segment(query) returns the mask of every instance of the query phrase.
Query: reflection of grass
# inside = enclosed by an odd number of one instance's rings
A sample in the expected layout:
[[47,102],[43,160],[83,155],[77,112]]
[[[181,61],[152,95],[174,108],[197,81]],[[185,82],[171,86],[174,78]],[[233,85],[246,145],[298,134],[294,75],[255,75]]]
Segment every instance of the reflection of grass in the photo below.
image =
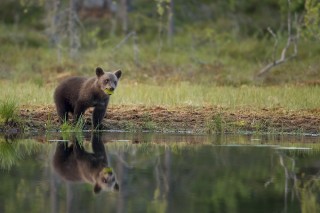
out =
[[27,156],[32,154],[33,153],[38,151],[42,148],[41,143],[31,140],[24,140],[9,142],[2,140],[0,140],[0,168],[5,169],[9,169],[17,163],[22,160]]
[[1,168],[6,169],[8,169],[12,167],[18,159],[21,159],[21,155],[19,152],[17,153],[14,147],[11,143],[3,142],[1,142],[0,145],[0,151],[1,153],[0,158],[0,162]]

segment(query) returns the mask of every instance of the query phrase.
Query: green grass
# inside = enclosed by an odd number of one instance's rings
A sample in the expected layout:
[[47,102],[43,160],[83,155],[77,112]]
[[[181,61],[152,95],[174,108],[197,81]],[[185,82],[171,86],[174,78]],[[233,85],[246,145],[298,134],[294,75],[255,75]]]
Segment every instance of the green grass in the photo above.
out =
[[11,98],[10,99],[0,100],[0,118],[4,120],[5,123],[7,123],[10,121],[16,121],[17,117],[18,103],[14,100],[16,99]]
[[75,124],[70,123],[65,121],[61,126],[61,131],[64,132],[82,132],[85,125],[85,120],[83,116],[81,115],[78,120]]
[[251,108],[262,108],[266,107],[270,108],[277,107],[281,107],[292,110],[320,108],[320,99],[319,95],[320,90],[320,86],[273,86],[267,87],[245,86],[240,87],[199,85],[187,83],[181,83],[173,85],[155,86],[143,84],[131,85],[121,82],[118,88],[112,97],[112,104],[120,104],[145,105],[150,106],[154,105],[177,106],[206,106],[215,105],[232,108],[244,107]]
[[206,132],[210,134],[215,133],[224,133],[224,131],[226,127],[226,123],[223,119],[223,117],[219,114],[216,115],[211,117],[212,118],[207,119],[205,126],[206,126]]
[[2,81],[0,87],[1,92],[0,99],[1,100],[6,100],[7,97],[16,97],[12,100],[16,101],[16,104],[23,105],[27,104],[28,105],[45,105],[52,104],[53,102],[53,86],[50,86],[46,85],[41,87],[35,83],[29,81],[25,82]]
[[[247,86],[238,87],[224,86],[215,86],[186,83],[179,83],[172,85],[167,85],[157,86],[145,84],[134,84],[124,80],[119,83],[118,88],[112,96],[110,105],[141,105],[150,106],[159,105],[171,107],[186,106],[209,106],[213,105],[231,108],[270,108],[281,107],[288,110],[311,109],[315,109],[320,107],[320,86],[295,86],[291,85],[283,86],[271,86],[267,87]],[[0,100],[5,100],[6,97],[15,97],[15,104],[24,105],[48,105],[53,104],[53,96],[54,86],[53,84],[40,87],[34,83],[30,82],[22,83],[17,83],[13,88],[10,82],[3,82],[0,86],[1,93]],[[12,101],[7,104],[13,104]],[[13,109],[15,106],[11,106]]]

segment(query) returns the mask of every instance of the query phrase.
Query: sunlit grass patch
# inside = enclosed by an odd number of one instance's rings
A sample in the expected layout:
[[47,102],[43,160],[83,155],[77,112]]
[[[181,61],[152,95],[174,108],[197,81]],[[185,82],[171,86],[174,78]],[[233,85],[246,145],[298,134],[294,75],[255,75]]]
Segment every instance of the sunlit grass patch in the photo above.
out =
[[0,89],[1,93],[0,96],[0,100],[6,100],[7,97],[14,97],[14,99],[12,98],[17,104],[22,105],[45,105],[52,104],[53,102],[53,87],[50,85],[45,85],[41,86],[37,83],[27,82],[29,81],[22,83],[16,82],[2,81],[0,85]]
[[[110,105],[139,105],[150,106],[161,105],[170,107],[187,106],[220,106],[234,109],[239,107],[260,109],[263,108],[283,108],[288,110],[311,109],[316,109],[320,107],[320,86],[293,86],[295,85],[261,87],[253,86],[243,86],[239,87],[223,86],[214,86],[198,84],[184,83],[158,85],[140,84],[129,82],[124,78],[119,84],[115,92],[111,97],[110,101]],[[46,85],[40,86],[37,84],[29,82],[21,83],[17,83],[13,88],[9,82],[2,82],[0,85],[1,94],[0,95],[0,100],[5,100],[6,97],[14,97],[15,102],[21,105],[49,105],[53,104],[53,97],[54,85]]]
[[224,87],[216,86],[201,85],[186,83],[178,83],[174,85],[166,85],[158,86],[142,84],[134,85],[121,82],[115,93],[111,99],[111,104],[147,105],[146,106],[158,105],[173,106],[208,106],[213,105],[231,108],[245,107],[250,108],[275,108],[282,107],[289,110],[308,109],[320,108],[320,98],[318,94],[320,93],[320,87],[316,86],[276,86],[264,87],[248,86],[236,87],[222,86]]

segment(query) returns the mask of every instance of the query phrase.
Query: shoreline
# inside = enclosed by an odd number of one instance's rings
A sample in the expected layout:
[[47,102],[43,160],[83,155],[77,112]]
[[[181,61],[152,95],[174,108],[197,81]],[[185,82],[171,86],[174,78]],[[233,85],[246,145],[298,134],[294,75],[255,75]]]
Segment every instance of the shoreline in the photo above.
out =
[[[289,110],[282,108],[267,108],[257,109],[241,108],[233,109],[217,106],[185,106],[177,107],[155,106],[131,105],[114,105],[108,108],[106,116],[103,123],[103,130],[107,130],[135,132],[142,132],[146,131],[153,132],[175,132],[197,134],[232,133],[242,133],[287,134],[291,134],[319,136],[320,130],[320,109]],[[60,131],[60,126],[54,105],[40,106],[30,106],[21,106],[18,111],[17,122],[0,123],[0,133],[4,134],[33,132],[42,133],[53,131]],[[91,117],[92,109],[88,109],[85,115],[85,122],[83,128],[85,130],[91,130]]]

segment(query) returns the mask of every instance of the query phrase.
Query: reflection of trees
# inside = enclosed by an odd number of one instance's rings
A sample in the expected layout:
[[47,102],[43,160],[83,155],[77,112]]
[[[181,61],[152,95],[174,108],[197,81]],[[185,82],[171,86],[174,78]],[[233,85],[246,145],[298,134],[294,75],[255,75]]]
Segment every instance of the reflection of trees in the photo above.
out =
[[[304,159],[300,160],[300,165],[298,168],[296,165],[296,157],[290,157],[290,155],[297,156],[302,155],[302,153],[298,151],[287,154],[283,153],[279,153],[280,165],[283,167],[285,176],[285,207],[289,201],[287,196],[289,191],[291,191],[291,200],[295,197],[300,201],[301,205],[301,212],[320,212],[320,204],[319,200],[320,196],[320,160],[311,155],[304,154]],[[305,160],[307,157],[308,161]]]
[[48,187],[46,183],[41,180],[47,176],[44,169],[48,151],[49,145],[45,145],[30,139],[16,139],[8,140],[0,139],[0,168],[1,172],[0,179],[1,184],[0,187],[0,212],[37,212],[41,212],[49,203],[44,195],[44,193],[48,191]]
[[305,213],[310,212],[320,212],[320,205],[319,201],[320,191],[320,184],[319,177],[314,177],[310,179],[303,181],[298,181],[297,186],[297,191],[298,191],[300,195],[301,207],[301,212]]
[[[282,192],[282,188],[275,187],[270,190],[265,191],[263,184],[270,171],[270,152],[258,152],[253,148],[240,148],[201,146],[181,146],[171,145],[166,147],[162,146],[150,146],[142,144],[130,147],[134,150],[132,154],[128,151],[125,159],[130,168],[127,167],[126,186],[126,196],[122,198],[126,209],[136,208],[137,203],[144,203],[148,211],[165,212],[235,212],[241,207],[242,209],[253,210],[265,206],[265,209],[282,209],[283,205]],[[265,198],[277,201],[271,206],[264,201]],[[278,166],[276,170],[277,175],[283,170]],[[137,211],[146,211],[146,209],[137,209]],[[259,161],[251,160],[253,159],[259,159]],[[127,146],[125,149],[130,150]],[[254,198],[251,194],[255,194]],[[143,202],[140,198],[144,198]]]
[[156,212],[170,212],[172,201],[170,190],[172,190],[172,184],[171,186],[172,180],[171,176],[172,150],[168,147],[164,149],[163,157],[162,158],[158,155],[154,169],[154,177],[156,181],[155,188],[154,187],[153,201],[151,202],[150,209],[151,209]]
[[[292,172],[295,168],[295,159],[284,155],[280,152],[278,152],[279,158],[279,162],[284,171],[285,177],[284,196],[284,211],[287,212],[288,195],[289,193],[290,188],[289,184],[292,183],[294,186],[296,182],[296,176],[294,172]],[[291,164],[291,168],[285,164],[285,157],[289,160]],[[293,199],[294,195],[294,190],[291,190],[291,196]]]
[[[103,193],[98,196],[94,196],[91,186],[86,184],[71,184],[67,185],[58,178],[49,166],[50,159],[47,157],[53,155],[54,149],[50,150],[49,155],[47,149],[54,147],[30,141],[20,141],[9,143],[15,151],[10,153],[17,153],[19,149],[22,154],[12,154],[17,157],[6,173],[0,175],[0,181],[5,184],[0,185],[0,212],[80,212],[87,208],[94,212],[125,212],[130,210],[134,212],[254,212],[259,208],[259,212],[319,212],[320,185],[318,173],[320,166],[316,155],[290,153],[267,148],[215,146],[207,145],[164,144],[156,145],[148,143],[131,144],[126,142],[108,143],[112,138],[103,139],[109,161],[116,172],[120,186],[120,193]],[[83,145],[86,149],[92,145],[86,140]]]

